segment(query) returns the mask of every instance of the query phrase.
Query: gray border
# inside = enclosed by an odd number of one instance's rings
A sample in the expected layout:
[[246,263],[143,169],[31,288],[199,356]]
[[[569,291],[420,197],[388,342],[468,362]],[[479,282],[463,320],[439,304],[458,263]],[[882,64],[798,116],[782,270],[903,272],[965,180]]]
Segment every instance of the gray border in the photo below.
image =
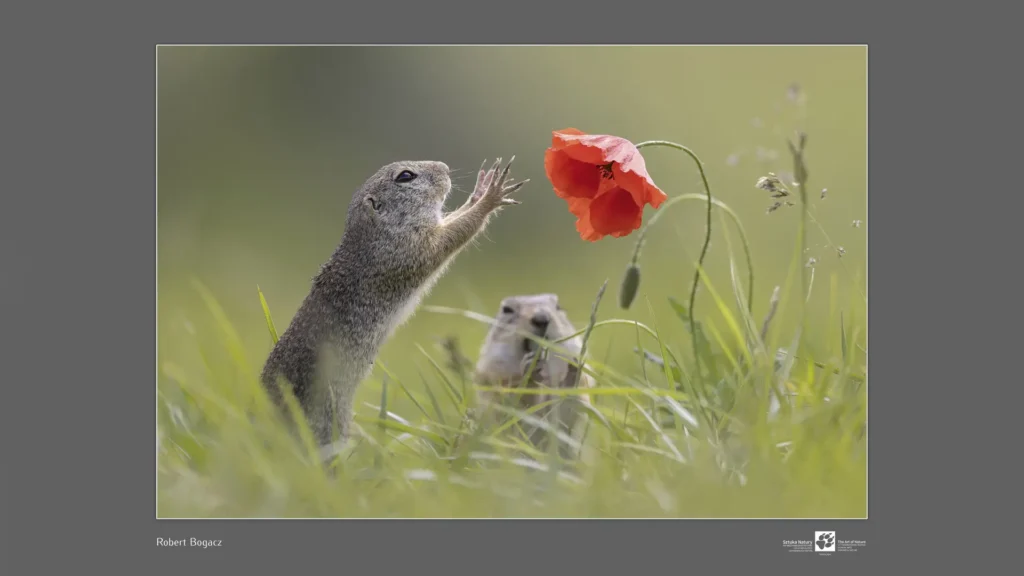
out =
[[[961,216],[934,216],[935,210],[963,211],[963,203],[936,199],[951,175],[941,169],[927,181],[936,156],[929,147],[957,140],[954,122],[945,123],[941,138],[925,142],[913,137],[935,133],[934,121],[921,107],[945,97],[951,110],[982,110],[965,104],[978,86],[953,82],[935,47],[927,48],[934,66],[916,57],[902,59],[877,35],[852,32],[860,19],[847,14],[798,25],[805,11],[787,11],[774,2],[767,12],[722,4],[702,16],[689,6],[681,15],[658,14],[633,2],[625,16],[621,5],[505,9],[495,18],[480,5],[459,12],[480,15],[481,26],[468,25],[430,3],[428,10],[334,3],[316,14],[291,4],[279,15],[248,2],[236,8],[207,4],[193,14],[180,1],[161,11],[154,7],[118,8],[116,19],[94,5],[70,8],[42,26],[42,8],[8,9],[5,21],[16,33],[5,37],[22,48],[15,57],[5,55],[5,139],[14,144],[4,170],[3,253],[16,269],[0,281],[9,337],[20,345],[4,359],[10,378],[5,402],[4,494],[12,528],[0,553],[15,574],[64,573],[68,567],[117,566],[116,572],[170,574],[201,566],[210,571],[231,568],[254,574],[274,573],[315,562],[343,571],[367,567],[374,573],[404,572],[432,565],[476,574],[497,564],[521,571],[532,549],[545,556],[556,542],[562,553],[536,561],[547,568],[564,565],[574,573],[628,573],[664,562],[683,571],[709,567],[723,573],[766,569],[852,572],[924,545],[937,550],[936,538],[955,522],[952,506],[934,513],[933,503],[916,496],[925,477],[934,486],[975,469],[954,464],[940,470],[924,460],[946,448],[926,444],[935,437],[923,420],[930,412],[943,425],[963,396],[939,391],[950,380],[948,367],[934,362],[934,345],[903,327],[930,326],[937,312],[922,301],[940,288],[965,288],[949,301],[964,299],[971,276],[923,279],[923,267],[954,238],[942,222],[968,225]],[[870,521],[828,521],[828,528],[868,542],[863,552],[830,556],[786,553],[780,542],[822,528],[816,521],[459,521],[258,521],[170,522],[153,520],[152,380],[155,372],[154,321],[154,139],[154,45],[160,42],[449,42],[460,35],[465,43],[519,41],[685,43],[855,41],[872,45],[870,82],[883,97],[872,103],[872,184],[884,184],[869,219],[885,289],[872,299],[874,330],[873,436]],[[902,18],[892,9],[871,16],[858,4],[864,22],[883,22],[911,53],[922,53],[905,31],[922,31],[918,17]],[[157,549],[156,536],[224,539],[222,548]],[[913,89],[930,76],[939,84],[924,95]],[[913,473],[895,473],[910,454],[915,454]],[[929,194],[929,217],[922,217],[919,193]],[[991,169],[970,172],[975,185],[991,173]],[[908,525],[941,515],[945,522]],[[966,42],[954,48],[965,62]],[[941,556],[916,555],[922,564]],[[35,36],[33,22],[50,37]]]

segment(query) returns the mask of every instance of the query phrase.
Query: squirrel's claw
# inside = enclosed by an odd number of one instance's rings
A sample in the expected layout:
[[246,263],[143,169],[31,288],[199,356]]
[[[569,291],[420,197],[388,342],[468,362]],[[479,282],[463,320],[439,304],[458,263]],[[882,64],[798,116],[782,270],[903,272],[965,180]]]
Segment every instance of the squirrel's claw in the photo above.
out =
[[507,196],[517,191],[523,187],[527,183],[531,180],[527,179],[522,181],[521,181],[511,185],[503,189],[503,195]]
[[503,171],[502,171],[500,179],[498,181],[498,186],[499,190],[504,188],[505,183],[509,174],[511,165],[515,158],[514,154],[513,156],[506,165]]

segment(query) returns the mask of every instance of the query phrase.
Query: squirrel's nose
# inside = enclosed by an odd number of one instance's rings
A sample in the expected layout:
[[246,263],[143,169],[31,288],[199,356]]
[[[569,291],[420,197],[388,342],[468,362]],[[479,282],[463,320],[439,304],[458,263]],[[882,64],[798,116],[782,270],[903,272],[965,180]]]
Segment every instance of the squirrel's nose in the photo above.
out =
[[445,173],[450,173],[450,169],[448,165],[446,163],[442,162],[436,162],[436,165],[438,169]]
[[542,312],[534,315],[531,319],[531,324],[537,328],[541,330],[546,329],[549,324],[550,320],[547,314]]

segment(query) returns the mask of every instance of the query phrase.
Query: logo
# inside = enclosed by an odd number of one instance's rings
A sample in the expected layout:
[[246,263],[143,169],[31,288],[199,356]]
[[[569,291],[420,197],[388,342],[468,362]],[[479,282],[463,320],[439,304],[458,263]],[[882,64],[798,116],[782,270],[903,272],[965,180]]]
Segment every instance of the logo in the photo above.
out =
[[824,532],[816,531],[815,534],[814,546],[816,551],[821,552],[834,552],[836,549],[836,541],[834,532]]
[[835,553],[842,552],[857,552],[867,544],[865,540],[839,540],[835,531],[814,531],[814,540],[808,539],[782,540],[783,547],[789,552],[814,552],[822,556],[831,556]]

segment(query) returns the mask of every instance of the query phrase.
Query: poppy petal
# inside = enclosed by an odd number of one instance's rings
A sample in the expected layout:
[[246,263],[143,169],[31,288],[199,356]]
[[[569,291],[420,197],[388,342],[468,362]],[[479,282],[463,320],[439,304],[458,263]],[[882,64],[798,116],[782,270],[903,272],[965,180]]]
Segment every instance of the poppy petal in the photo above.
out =
[[657,187],[648,175],[642,157],[638,162],[634,161],[631,165],[633,169],[629,169],[617,164],[612,167],[613,174],[616,182],[632,194],[638,205],[650,204],[657,209],[668,197]]
[[586,133],[575,128],[570,127],[561,130],[553,131],[553,144],[557,146],[564,138],[567,142],[569,139],[565,137],[576,136],[582,136]]
[[563,150],[557,150],[549,149],[545,154],[545,169],[548,178],[551,182],[558,196],[564,198],[592,198],[596,196],[601,182],[601,174],[596,165],[581,162],[572,158]]
[[579,217],[588,213],[593,200],[584,198],[567,198],[568,209],[573,214]]
[[653,208],[657,209],[661,204],[667,200],[667,195],[656,186],[652,184],[648,184],[647,188],[648,198],[648,202]]
[[629,141],[619,137],[607,135],[570,135],[555,136],[555,147],[564,150],[575,159],[597,165],[630,161],[638,152],[633,144]]
[[595,231],[590,221],[590,207],[593,202],[591,199],[579,198],[567,198],[568,210],[577,217],[576,228],[582,239],[593,242],[603,237],[605,235]]
[[642,207],[635,202],[631,193],[623,188],[615,188],[600,195],[589,206],[590,223],[595,231],[599,233],[616,237],[624,236],[639,228],[642,222]]
[[598,147],[591,146],[581,142],[562,145],[559,150],[575,160],[595,166],[604,165],[610,163],[605,158],[604,152]]
[[594,242],[604,237],[606,235],[597,232],[589,222],[589,215],[578,218],[576,224],[576,228],[582,239],[587,241]]

